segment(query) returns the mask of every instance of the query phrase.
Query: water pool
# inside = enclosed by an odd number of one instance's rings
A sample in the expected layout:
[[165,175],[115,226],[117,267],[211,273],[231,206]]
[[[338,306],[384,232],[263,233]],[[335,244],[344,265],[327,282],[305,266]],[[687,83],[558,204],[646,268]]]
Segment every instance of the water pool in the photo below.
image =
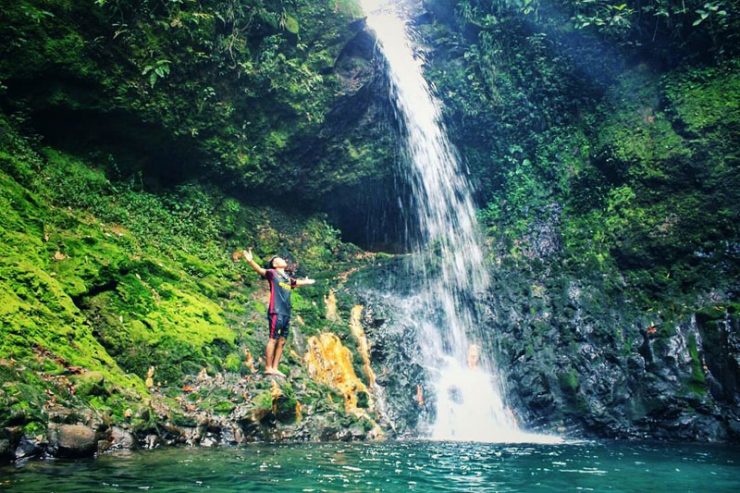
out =
[[343,443],[252,445],[236,448],[174,448],[103,456],[97,459],[35,461],[0,468],[0,490],[25,493],[132,491],[182,492],[187,491],[232,492],[323,491],[450,491],[517,492],[541,491],[686,492],[740,492],[740,447],[726,445],[599,442],[587,442],[552,445],[522,445],[400,441],[396,442],[347,444]]

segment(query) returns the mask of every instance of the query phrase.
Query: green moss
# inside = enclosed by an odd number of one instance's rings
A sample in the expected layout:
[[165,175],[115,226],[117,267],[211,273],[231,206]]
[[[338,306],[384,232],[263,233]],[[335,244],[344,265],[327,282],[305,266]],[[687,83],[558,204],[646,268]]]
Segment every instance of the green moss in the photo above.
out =
[[252,401],[253,406],[257,409],[261,410],[265,412],[270,412],[272,409],[272,395],[270,391],[266,391],[258,394]]
[[573,395],[577,392],[579,385],[578,377],[578,373],[573,369],[566,370],[568,371],[558,373],[557,377],[560,387],[564,392],[568,394]]
[[645,122],[643,117],[638,113],[633,111],[628,113],[620,113],[615,116],[618,121],[600,131],[600,136],[611,149],[614,157],[622,162],[637,163],[636,167],[630,169],[630,173],[640,173],[640,178],[651,179],[664,179],[668,177],[663,170],[650,164],[660,160],[691,158],[691,153],[685,142],[673,129],[664,115],[650,116],[649,122]]
[[285,423],[289,423],[295,421],[296,417],[296,410],[297,400],[294,389],[290,383],[286,382],[280,386],[281,394],[275,402],[275,414],[278,420]]
[[227,401],[223,401],[218,403],[213,407],[213,411],[218,414],[222,414],[226,415],[231,413],[235,409],[236,405],[234,403]]
[[735,66],[729,65],[720,67],[685,69],[669,75],[664,78],[663,85],[667,96],[672,105],[673,114],[685,127],[688,131],[695,135],[721,127],[731,127],[740,124],[740,74]]
[[28,436],[36,436],[45,434],[46,428],[42,423],[32,422],[23,426],[23,433]]
[[92,372],[86,372],[71,379],[75,388],[75,393],[79,396],[84,397],[91,396],[104,396],[109,394],[110,392],[106,385],[105,378],[102,373],[94,371]]
[[223,361],[222,366],[225,370],[237,373],[239,372],[242,365],[242,361],[240,355],[237,353],[229,353]]
[[712,321],[724,319],[727,315],[728,311],[731,310],[729,306],[722,304],[712,304],[701,308],[696,312],[697,318],[700,322],[705,323]]
[[[242,345],[256,355],[263,351],[264,286],[244,263],[233,263],[229,255],[235,248],[253,245],[263,257],[286,249],[315,273],[345,268],[337,257],[350,259],[356,248],[340,243],[337,232],[319,219],[246,206],[204,188],[185,186],[169,194],[153,195],[121,182],[112,182],[86,162],[60,150],[44,149],[44,156],[35,154],[9,126],[4,127],[15,151],[0,154],[0,237],[6,251],[0,261],[0,383],[1,425],[45,423],[44,404],[53,395],[59,405],[91,408],[117,422],[124,422],[126,409],[139,410],[151,397],[143,381],[150,367],[154,367],[154,382],[165,387],[171,398],[184,377],[206,368],[216,371],[240,372]],[[321,300],[329,284],[297,292],[294,311],[306,319],[308,331],[319,330]],[[227,413],[238,397],[215,391],[189,394],[187,399],[204,409]],[[279,419],[288,422],[295,418],[296,396],[290,386],[278,402]],[[132,421],[139,430],[156,430],[158,417],[146,412]],[[25,372],[3,367],[11,359]],[[226,238],[238,232],[238,244]]]

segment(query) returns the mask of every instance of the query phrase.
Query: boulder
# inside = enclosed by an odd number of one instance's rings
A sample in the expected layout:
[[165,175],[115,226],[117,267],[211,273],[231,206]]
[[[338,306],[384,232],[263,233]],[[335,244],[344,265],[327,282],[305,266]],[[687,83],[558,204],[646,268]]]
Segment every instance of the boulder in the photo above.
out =
[[136,448],[136,440],[132,433],[124,429],[117,427],[113,427],[111,431],[111,440],[109,450],[130,450]]
[[24,435],[20,440],[17,447],[15,448],[14,455],[15,460],[22,460],[40,455],[43,450],[41,446],[40,441],[36,438]]
[[95,430],[87,426],[79,424],[65,424],[50,428],[49,433],[49,437],[50,449],[57,455],[61,457],[86,457],[93,456],[97,450],[98,446],[98,442]]
[[144,442],[144,447],[147,449],[152,449],[156,448],[161,444],[161,440],[160,439],[157,435],[153,434],[150,434],[145,437]]
[[75,394],[79,396],[103,396],[110,395],[110,392],[106,386],[106,382],[102,373],[94,371],[89,371],[72,378],[75,390]]

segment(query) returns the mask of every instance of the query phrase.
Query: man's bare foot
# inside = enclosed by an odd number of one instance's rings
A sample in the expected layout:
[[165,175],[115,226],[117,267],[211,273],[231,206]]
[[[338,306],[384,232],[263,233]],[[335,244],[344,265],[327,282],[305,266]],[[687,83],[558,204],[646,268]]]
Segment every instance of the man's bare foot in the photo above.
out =
[[263,373],[266,375],[273,375],[277,374],[274,372],[276,371],[271,368],[266,368]]
[[272,374],[278,376],[285,378],[287,376],[279,370],[277,369],[270,369],[272,370]]

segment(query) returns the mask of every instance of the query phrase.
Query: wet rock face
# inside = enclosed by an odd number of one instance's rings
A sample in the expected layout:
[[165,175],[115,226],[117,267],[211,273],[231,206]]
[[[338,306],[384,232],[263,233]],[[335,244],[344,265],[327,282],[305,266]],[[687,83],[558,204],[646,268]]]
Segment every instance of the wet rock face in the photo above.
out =
[[560,234],[560,218],[562,211],[562,205],[554,203],[544,208],[533,222],[528,231],[523,238],[523,254],[529,258],[542,260],[552,256],[561,250],[562,246],[562,242]]
[[[686,440],[737,440],[732,423],[737,420],[737,391],[732,388],[733,377],[712,368],[729,370],[737,352],[728,345],[720,349],[709,348],[703,338],[704,329],[691,317],[674,322],[656,323],[632,308],[618,295],[608,295],[600,286],[558,275],[543,277],[544,283],[533,283],[518,273],[499,271],[496,275],[485,321],[486,349],[495,355],[506,382],[508,398],[523,423],[545,430],[597,437],[681,439]],[[724,400],[716,398],[710,382],[722,378],[728,385],[719,384],[716,391]]]
[[356,94],[360,89],[371,81],[376,75],[376,70],[372,63],[373,61],[375,48],[375,41],[372,35],[365,29],[358,32],[344,47],[339,56],[334,66],[334,71],[340,80],[343,94],[348,95]]
[[709,387],[713,397],[719,401],[740,406],[740,319],[731,316],[721,310],[711,309],[697,313],[697,325],[703,341],[703,347],[706,357],[706,364],[711,373]]
[[[413,435],[419,427],[423,426],[424,418],[432,409],[423,397],[426,386],[426,376],[421,364],[420,353],[416,342],[413,321],[400,318],[401,313],[385,300],[370,293],[366,293],[364,301],[368,306],[363,322],[371,347],[371,360],[375,369],[377,383],[381,390],[380,407],[398,435]],[[417,398],[421,389],[422,398]]]
[[20,439],[15,448],[14,453],[12,458],[16,460],[16,461],[30,458],[38,456],[44,451],[44,443],[36,437],[33,437],[24,435]]
[[[671,440],[739,440],[738,401],[738,317],[722,310],[668,322],[650,318],[629,304],[621,290],[602,285],[598,279],[573,279],[569,274],[553,270],[537,275],[499,268],[492,272],[491,291],[482,308],[483,356],[494,357],[503,378],[507,400],[522,425],[530,429],[577,437],[652,438]],[[393,282],[392,269],[357,279],[353,288],[367,307],[363,323],[370,342],[372,360],[384,397],[384,410],[400,435],[422,433],[426,416],[434,412],[434,396],[427,392],[425,376],[419,361],[413,321],[404,320],[393,300],[408,294],[411,288]],[[381,290],[363,291],[362,286],[381,286]],[[552,236],[542,233],[549,246]],[[547,247],[536,254],[547,256]]]
[[136,448],[136,439],[132,433],[119,427],[113,427],[111,430],[110,439],[110,443],[106,450],[130,450]]
[[434,397],[427,389],[426,376],[422,366],[421,355],[416,337],[417,320],[409,318],[402,304],[412,303],[416,280],[409,276],[397,275],[406,268],[403,258],[396,258],[351,277],[344,290],[349,299],[355,300],[365,307],[360,321],[368,342],[369,357],[378,387],[378,407],[386,420],[391,423],[393,432],[398,436],[415,436],[425,425],[434,408]]
[[[378,55],[375,37],[365,28],[358,30],[357,34],[345,45],[332,69],[339,82],[339,97],[328,114],[317,139],[311,142],[304,152],[303,160],[314,163],[305,171],[310,178],[301,190],[310,201],[318,200],[332,223],[341,228],[343,239],[372,250],[393,251],[401,250],[404,224],[401,207],[397,198],[405,194],[396,180],[396,155],[398,147],[398,126],[395,120],[393,107],[388,97],[388,82],[383,60]],[[327,194],[311,183],[321,184],[328,181],[324,189],[331,189]]]
[[17,433],[14,433],[12,428],[0,428],[0,462],[8,461],[13,459],[15,446],[17,442]]

